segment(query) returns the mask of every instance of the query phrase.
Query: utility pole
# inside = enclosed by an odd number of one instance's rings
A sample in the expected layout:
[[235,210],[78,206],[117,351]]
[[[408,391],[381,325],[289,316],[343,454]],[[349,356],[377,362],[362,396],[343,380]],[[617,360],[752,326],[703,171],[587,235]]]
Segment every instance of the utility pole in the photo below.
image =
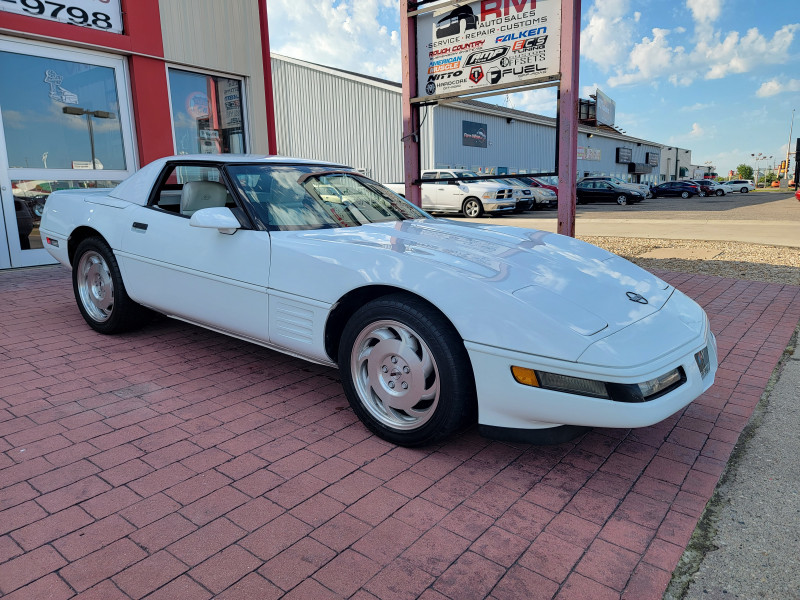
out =
[[[789,168],[789,163],[791,151],[791,142],[793,131],[793,124],[795,113],[795,108],[792,111],[792,118],[791,120],[789,138],[787,144],[786,165],[786,169],[785,173],[787,180],[787,186],[788,188]],[[797,155],[795,159],[797,162]]]

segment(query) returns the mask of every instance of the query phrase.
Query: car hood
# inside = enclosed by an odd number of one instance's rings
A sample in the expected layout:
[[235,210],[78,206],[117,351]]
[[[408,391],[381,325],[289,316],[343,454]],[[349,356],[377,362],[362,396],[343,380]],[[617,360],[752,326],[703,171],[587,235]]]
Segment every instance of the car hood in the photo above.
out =
[[[427,271],[470,279],[491,289],[487,297],[503,296],[514,303],[525,303],[525,315],[537,314],[544,319],[562,319],[561,323],[582,336],[607,335],[656,312],[666,303],[674,289],[663,281],[633,264],[602,249],[569,237],[542,231],[504,226],[490,226],[443,219],[418,220],[372,224],[351,228],[302,232],[306,242],[316,243],[322,242],[372,247],[387,252],[413,258],[415,262],[424,262]],[[476,310],[486,310],[483,306],[477,305]]]

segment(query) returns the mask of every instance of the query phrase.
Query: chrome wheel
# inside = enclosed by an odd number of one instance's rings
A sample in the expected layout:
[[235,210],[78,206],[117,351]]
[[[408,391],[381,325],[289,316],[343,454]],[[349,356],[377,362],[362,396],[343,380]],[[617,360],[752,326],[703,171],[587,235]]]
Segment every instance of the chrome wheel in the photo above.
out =
[[95,321],[99,323],[104,323],[111,317],[114,305],[114,284],[109,268],[104,258],[96,251],[87,251],[81,257],[76,269],[76,279],[79,298],[86,313]]
[[626,205],[628,201],[626,196],[621,194],[617,197],[616,201],[618,205]]
[[427,345],[417,333],[408,326],[393,320],[382,320],[370,324],[361,331],[352,347],[350,359],[351,376],[361,403],[368,413],[382,425],[391,429],[407,431],[421,428],[432,418],[438,406],[440,395],[440,379],[438,369],[432,353]]
[[466,216],[471,218],[475,218],[480,216],[482,212],[482,205],[479,200],[475,199],[469,199],[464,202],[463,210]]

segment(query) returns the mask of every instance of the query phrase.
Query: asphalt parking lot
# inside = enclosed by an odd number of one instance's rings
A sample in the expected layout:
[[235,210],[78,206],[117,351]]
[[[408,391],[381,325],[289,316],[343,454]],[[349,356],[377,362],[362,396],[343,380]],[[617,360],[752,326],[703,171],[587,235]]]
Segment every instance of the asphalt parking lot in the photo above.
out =
[[666,272],[657,274],[697,300],[707,310],[720,346],[720,367],[715,385],[684,410],[653,427],[631,430],[594,429],[566,445],[543,447],[493,442],[470,430],[436,447],[413,450],[394,447],[372,436],[357,420],[344,399],[337,372],[172,320],[160,319],[137,332],[110,338],[87,328],[75,307],[68,273],[59,266],[0,272],[0,568],[0,593],[7,598],[193,599],[219,598],[496,599],[660,599],[736,442],[800,319],[800,287]]

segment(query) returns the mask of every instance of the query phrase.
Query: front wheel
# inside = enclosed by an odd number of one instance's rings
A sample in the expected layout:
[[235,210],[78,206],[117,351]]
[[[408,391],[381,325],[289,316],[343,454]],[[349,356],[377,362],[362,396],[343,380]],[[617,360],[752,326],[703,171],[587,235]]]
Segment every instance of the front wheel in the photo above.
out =
[[98,332],[105,334],[113,334],[129,330],[142,324],[147,315],[147,311],[128,297],[115,256],[105,241],[99,238],[89,238],[82,241],[77,247],[74,259],[72,272],[73,290],[80,312],[87,323]]
[[719,189],[715,191],[716,195],[717,196],[719,197],[724,195],[724,191],[725,190]]
[[685,191],[684,190],[681,194],[681,198],[683,198],[685,199],[690,197],[690,193]]
[[474,413],[476,397],[473,373],[462,339],[443,315],[419,299],[398,294],[377,299],[360,308],[350,319],[344,329],[338,355],[339,367],[346,396],[354,412],[373,433],[392,443],[405,446],[429,445],[450,435],[462,427]]
[[617,204],[623,206],[627,204],[628,202],[627,196],[620,194],[616,199]]
[[464,202],[462,208],[463,212],[467,217],[471,218],[475,218],[480,217],[483,213],[483,206],[481,202],[476,198],[467,198]]

